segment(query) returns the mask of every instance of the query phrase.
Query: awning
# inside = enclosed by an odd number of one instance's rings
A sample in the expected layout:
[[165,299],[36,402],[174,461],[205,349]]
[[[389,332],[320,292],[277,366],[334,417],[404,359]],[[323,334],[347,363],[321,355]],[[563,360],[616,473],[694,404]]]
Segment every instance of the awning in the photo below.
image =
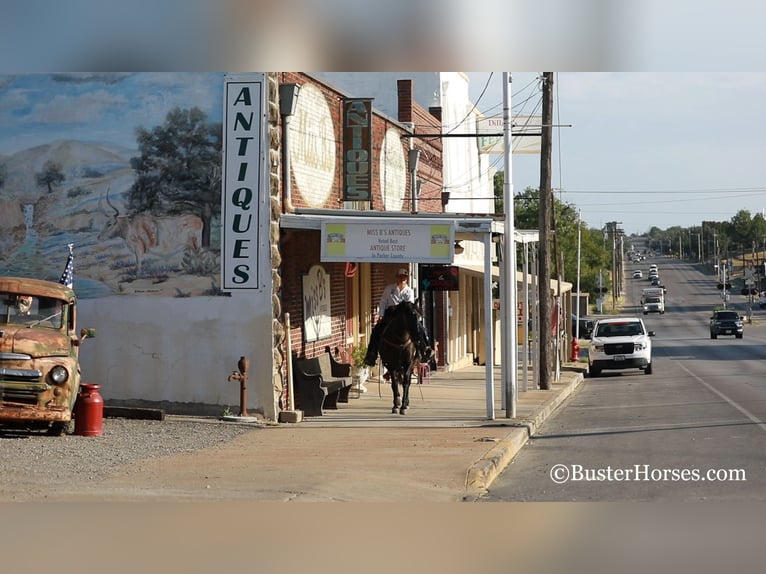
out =
[[[485,272],[484,266],[480,264],[467,263],[463,262],[454,262],[453,265],[462,269],[478,275],[484,276]],[[492,275],[493,279],[499,279],[500,275],[500,268],[496,265],[492,265]]]
[[[479,275],[484,276],[484,266],[476,264],[462,263],[455,262],[454,265],[469,272]],[[562,280],[561,285],[561,293],[571,292],[573,288],[573,284]],[[551,294],[555,296],[558,294],[558,280],[551,278],[550,283]],[[492,265],[492,273],[493,279],[499,279],[500,275],[500,268],[496,265]],[[520,271],[516,271],[517,285],[522,285],[524,280],[524,273]],[[530,283],[534,278],[530,275],[528,279]]]

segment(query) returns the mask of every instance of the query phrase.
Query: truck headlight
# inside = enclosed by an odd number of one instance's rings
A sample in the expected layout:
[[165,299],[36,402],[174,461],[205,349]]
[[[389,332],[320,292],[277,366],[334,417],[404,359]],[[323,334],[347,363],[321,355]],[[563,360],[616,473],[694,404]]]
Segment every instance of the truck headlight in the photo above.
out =
[[635,343],[634,344],[634,349],[635,351],[639,351],[643,350],[647,348],[647,344],[643,342],[637,342]]
[[60,385],[64,383],[68,380],[68,372],[66,368],[62,366],[58,365],[51,369],[49,375],[52,381],[56,384]]

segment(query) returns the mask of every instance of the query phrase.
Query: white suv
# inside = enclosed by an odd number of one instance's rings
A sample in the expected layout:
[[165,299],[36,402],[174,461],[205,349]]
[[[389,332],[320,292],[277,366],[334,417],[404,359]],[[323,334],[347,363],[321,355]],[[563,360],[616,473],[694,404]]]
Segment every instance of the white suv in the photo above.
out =
[[612,317],[598,320],[595,324],[588,353],[589,376],[598,376],[602,370],[619,370],[637,368],[644,371],[647,375],[652,373],[652,343],[650,338],[655,335],[654,331],[648,331],[640,317]]

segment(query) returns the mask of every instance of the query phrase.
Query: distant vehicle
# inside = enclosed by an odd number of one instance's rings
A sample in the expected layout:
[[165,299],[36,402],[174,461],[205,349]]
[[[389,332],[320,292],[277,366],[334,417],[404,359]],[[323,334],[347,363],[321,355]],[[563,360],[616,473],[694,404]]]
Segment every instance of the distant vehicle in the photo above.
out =
[[[593,330],[595,322],[591,319],[587,317],[579,316],[579,334],[580,338],[587,339],[591,337]],[[571,314],[572,327],[572,331],[573,335],[577,334],[577,327],[578,323],[576,314]]]
[[640,270],[635,270],[633,273],[633,278],[642,278],[643,276],[642,271]]
[[646,375],[652,374],[652,343],[650,338],[655,336],[655,332],[647,330],[641,318],[635,317],[611,317],[598,320],[595,325],[588,354],[588,372],[591,377],[599,376],[602,370],[621,370],[635,368],[643,370]]
[[659,286],[660,284],[660,280],[658,276],[653,276],[650,280],[651,285],[654,286]]
[[766,308],[766,292],[761,292],[759,295],[759,308],[762,309]]
[[664,290],[658,287],[649,288],[643,289],[642,293],[641,302],[643,310],[643,314],[654,313],[664,314],[665,312]]
[[743,319],[736,310],[715,310],[710,319],[710,338],[715,339],[720,335],[733,335],[739,339],[743,338],[744,330],[744,324]]
[[665,313],[664,306],[664,302],[662,297],[656,296],[649,296],[644,300],[643,309],[643,314],[646,315],[649,313],[656,313],[663,314]]

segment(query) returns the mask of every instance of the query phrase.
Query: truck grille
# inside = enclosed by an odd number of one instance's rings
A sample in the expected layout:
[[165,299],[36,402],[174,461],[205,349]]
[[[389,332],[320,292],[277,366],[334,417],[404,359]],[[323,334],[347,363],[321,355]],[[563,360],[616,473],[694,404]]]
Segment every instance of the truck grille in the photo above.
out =
[[606,355],[621,355],[632,354],[634,351],[634,342],[625,342],[623,343],[610,343],[604,345],[604,350]]
[[37,404],[38,400],[38,394],[48,389],[48,385],[42,380],[42,372],[34,369],[28,369],[8,368],[0,367],[0,402],[5,401],[15,402],[25,404]]

